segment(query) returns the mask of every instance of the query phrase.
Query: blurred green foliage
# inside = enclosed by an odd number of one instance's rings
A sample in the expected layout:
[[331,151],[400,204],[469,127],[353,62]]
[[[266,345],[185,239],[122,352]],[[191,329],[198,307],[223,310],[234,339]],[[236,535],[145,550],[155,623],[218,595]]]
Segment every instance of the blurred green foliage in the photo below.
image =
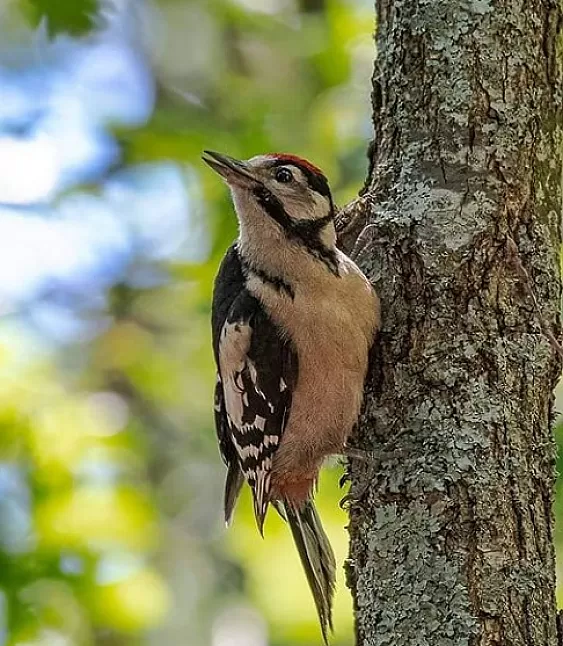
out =
[[[184,170],[195,223],[210,234],[211,251],[202,263],[153,261],[139,253],[130,276],[109,288],[107,305],[81,315],[103,322],[97,333],[72,343],[50,344],[23,327],[15,316],[0,325],[0,646],[177,644],[192,646],[310,646],[321,643],[314,607],[287,529],[272,513],[263,542],[257,534],[248,495],[243,496],[232,528],[226,533],[221,522],[222,471],[211,415],[214,374],[210,349],[209,311],[213,276],[223,252],[236,235],[236,223],[225,187],[198,160],[204,147],[243,157],[269,151],[291,151],[309,158],[327,171],[338,203],[351,199],[363,182],[366,165],[365,152],[371,131],[369,94],[374,52],[372,2],[343,0],[159,0],[142,22],[158,86],[158,102],[151,122],[136,130],[117,132],[126,164],[172,159]],[[86,36],[96,23],[96,0],[19,0],[20,14],[33,23],[43,20],[52,36],[62,32]],[[317,500],[341,565],[347,555],[346,517],[339,507],[339,468],[324,471]],[[351,603],[340,568],[335,617],[335,646],[353,644]],[[148,268],[160,277],[150,286],[140,287],[136,276]],[[558,492],[557,515],[563,515],[563,496]]]
[[23,7],[32,22],[36,24],[45,19],[48,32],[52,37],[62,32],[79,35],[89,32],[93,27],[98,14],[99,6],[98,0],[79,0],[58,2],[51,0],[25,0]]
[[[96,334],[58,345],[37,337],[13,315],[0,326],[0,617],[0,643],[12,646],[72,644],[133,645],[143,643],[204,645],[295,646],[318,644],[320,637],[314,607],[287,528],[274,515],[268,520],[264,542],[257,533],[247,495],[243,496],[233,527],[226,533],[220,520],[224,471],[218,454],[212,420],[212,391],[215,379],[210,348],[209,312],[212,283],[220,257],[236,235],[236,223],[225,187],[200,163],[201,150],[207,147],[242,157],[269,151],[291,151],[311,159],[328,173],[338,202],[352,198],[363,181],[370,128],[369,92],[373,57],[373,11],[372,4],[347,0],[164,0],[145,7],[140,26],[158,85],[158,102],[151,121],[139,129],[117,132],[126,165],[172,159],[185,173],[194,223],[208,234],[212,246],[204,262],[155,262],[139,254],[130,275],[109,288],[106,307],[78,314],[101,323]],[[92,0],[18,0],[20,15],[32,25],[42,23],[53,38],[61,33],[86,38],[100,21],[94,10],[108,11],[111,3]],[[340,467],[324,473],[318,497],[322,515],[341,564],[347,555],[346,516],[338,506]],[[335,617],[335,645],[352,643],[352,604],[340,571]],[[135,277],[147,268],[159,278],[143,288]]]

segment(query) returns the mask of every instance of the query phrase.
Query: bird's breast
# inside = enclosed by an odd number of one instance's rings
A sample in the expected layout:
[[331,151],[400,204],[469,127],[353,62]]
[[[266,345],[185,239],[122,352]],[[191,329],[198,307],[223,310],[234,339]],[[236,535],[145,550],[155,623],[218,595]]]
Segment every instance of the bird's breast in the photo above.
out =
[[298,376],[289,416],[273,466],[273,483],[305,481],[315,474],[326,456],[341,451],[360,413],[369,352],[379,321],[379,302],[368,281],[352,262],[344,257],[339,277],[325,271],[293,283],[293,294],[281,293],[272,286],[255,283],[255,293],[272,319],[293,344],[298,358]]
[[293,282],[293,295],[282,294],[272,286],[255,284],[256,295],[261,301],[269,315],[292,340],[300,354],[311,350],[318,354],[322,350],[332,356],[336,354],[347,355],[355,355],[354,348],[364,353],[366,344],[370,347],[379,323],[379,302],[369,282],[351,260],[344,256],[345,262],[341,262],[339,277],[325,270]]

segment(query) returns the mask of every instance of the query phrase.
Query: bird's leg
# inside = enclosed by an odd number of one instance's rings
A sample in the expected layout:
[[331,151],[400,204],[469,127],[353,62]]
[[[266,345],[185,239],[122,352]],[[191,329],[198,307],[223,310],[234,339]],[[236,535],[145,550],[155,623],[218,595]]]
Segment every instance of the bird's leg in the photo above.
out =
[[378,466],[384,461],[393,458],[400,457],[403,453],[403,449],[396,449],[392,451],[374,451],[372,452],[359,449],[355,447],[345,446],[341,454],[341,455],[350,459],[355,459]]
[[[362,500],[368,489],[376,474],[376,469],[372,464],[353,491],[351,487],[347,494],[344,495],[339,504],[341,508],[350,508],[353,504],[357,504]],[[339,482],[341,487],[346,481],[350,481],[350,475],[347,470]]]
[[371,453],[358,448],[345,446],[343,450],[342,455],[350,459],[356,459],[361,461],[366,462],[372,463],[376,461],[380,461],[379,454],[369,454]]
[[367,254],[366,249],[373,241],[373,237],[377,227],[373,224],[369,224],[361,232],[358,237],[351,252],[350,251],[349,257],[357,264],[361,266],[363,260]]
[[[343,497],[340,503],[341,507],[357,503],[362,499],[378,471],[381,463],[389,459],[400,457],[404,452],[400,449],[383,452],[370,452],[355,448],[346,446],[341,453],[350,460],[359,460],[367,465],[367,471],[361,479],[361,480],[355,492],[350,491]],[[348,468],[339,483],[341,487],[348,481],[350,481],[350,474]]]

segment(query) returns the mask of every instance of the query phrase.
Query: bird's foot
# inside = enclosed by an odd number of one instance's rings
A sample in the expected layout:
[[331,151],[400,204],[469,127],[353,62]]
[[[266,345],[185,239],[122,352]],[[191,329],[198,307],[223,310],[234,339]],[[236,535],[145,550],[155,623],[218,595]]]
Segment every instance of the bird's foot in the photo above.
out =
[[378,466],[383,462],[395,458],[401,457],[403,454],[403,449],[397,449],[390,451],[366,451],[355,447],[345,446],[342,452],[343,456],[353,460],[354,459],[367,463]]
[[373,246],[374,238],[377,228],[375,225],[371,224],[365,227],[359,235],[349,256],[355,263],[361,266],[368,257],[373,254]]
[[[371,452],[347,446],[343,450],[342,454],[350,460],[357,460],[367,465],[362,475],[355,481],[353,486],[347,494],[341,499],[340,506],[348,509],[351,505],[360,503],[365,495],[376,476],[382,463],[388,460],[400,457],[404,452],[400,449],[384,452]],[[339,482],[341,488],[347,482],[351,481],[349,468],[348,467]]]
[[373,453],[360,449],[353,447],[345,446],[342,453],[343,456],[349,459],[355,459],[363,462],[367,462],[372,463],[376,461],[380,461],[379,454]]

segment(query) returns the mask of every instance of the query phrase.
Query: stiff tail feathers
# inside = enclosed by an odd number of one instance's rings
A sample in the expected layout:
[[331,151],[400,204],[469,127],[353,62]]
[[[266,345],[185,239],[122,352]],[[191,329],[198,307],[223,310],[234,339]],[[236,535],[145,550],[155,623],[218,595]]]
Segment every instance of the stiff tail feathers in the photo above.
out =
[[244,477],[236,459],[228,467],[225,485],[224,500],[224,512],[225,522],[228,528],[231,522],[235,506],[244,482]]
[[[242,487],[245,481],[243,473],[237,461],[233,461],[228,468],[225,484],[224,499],[224,515],[226,526],[230,525],[236,504]],[[257,484],[252,489],[256,522],[261,535],[263,536],[263,526],[270,501],[268,496],[269,480],[269,473],[259,472],[257,475]]]
[[295,509],[289,503],[284,503],[285,513],[313,596],[320,622],[324,642],[328,645],[328,630],[333,631],[332,618],[332,605],[335,587],[336,569],[335,557],[331,546],[322,526],[319,516],[313,502],[309,500],[299,509]]
[[[312,500],[308,500],[302,507],[296,508],[287,502],[271,501],[279,515],[288,522],[317,610],[324,642],[328,645],[328,630],[333,631],[332,616],[332,607],[336,575],[336,562],[332,548],[322,526],[320,518]],[[235,506],[245,479],[236,460],[229,466],[225,486],[224,505],[225,521],[227,526],[230,524]],[[269,500],[257,500],[254,495],[255,515],[261,534]]]

